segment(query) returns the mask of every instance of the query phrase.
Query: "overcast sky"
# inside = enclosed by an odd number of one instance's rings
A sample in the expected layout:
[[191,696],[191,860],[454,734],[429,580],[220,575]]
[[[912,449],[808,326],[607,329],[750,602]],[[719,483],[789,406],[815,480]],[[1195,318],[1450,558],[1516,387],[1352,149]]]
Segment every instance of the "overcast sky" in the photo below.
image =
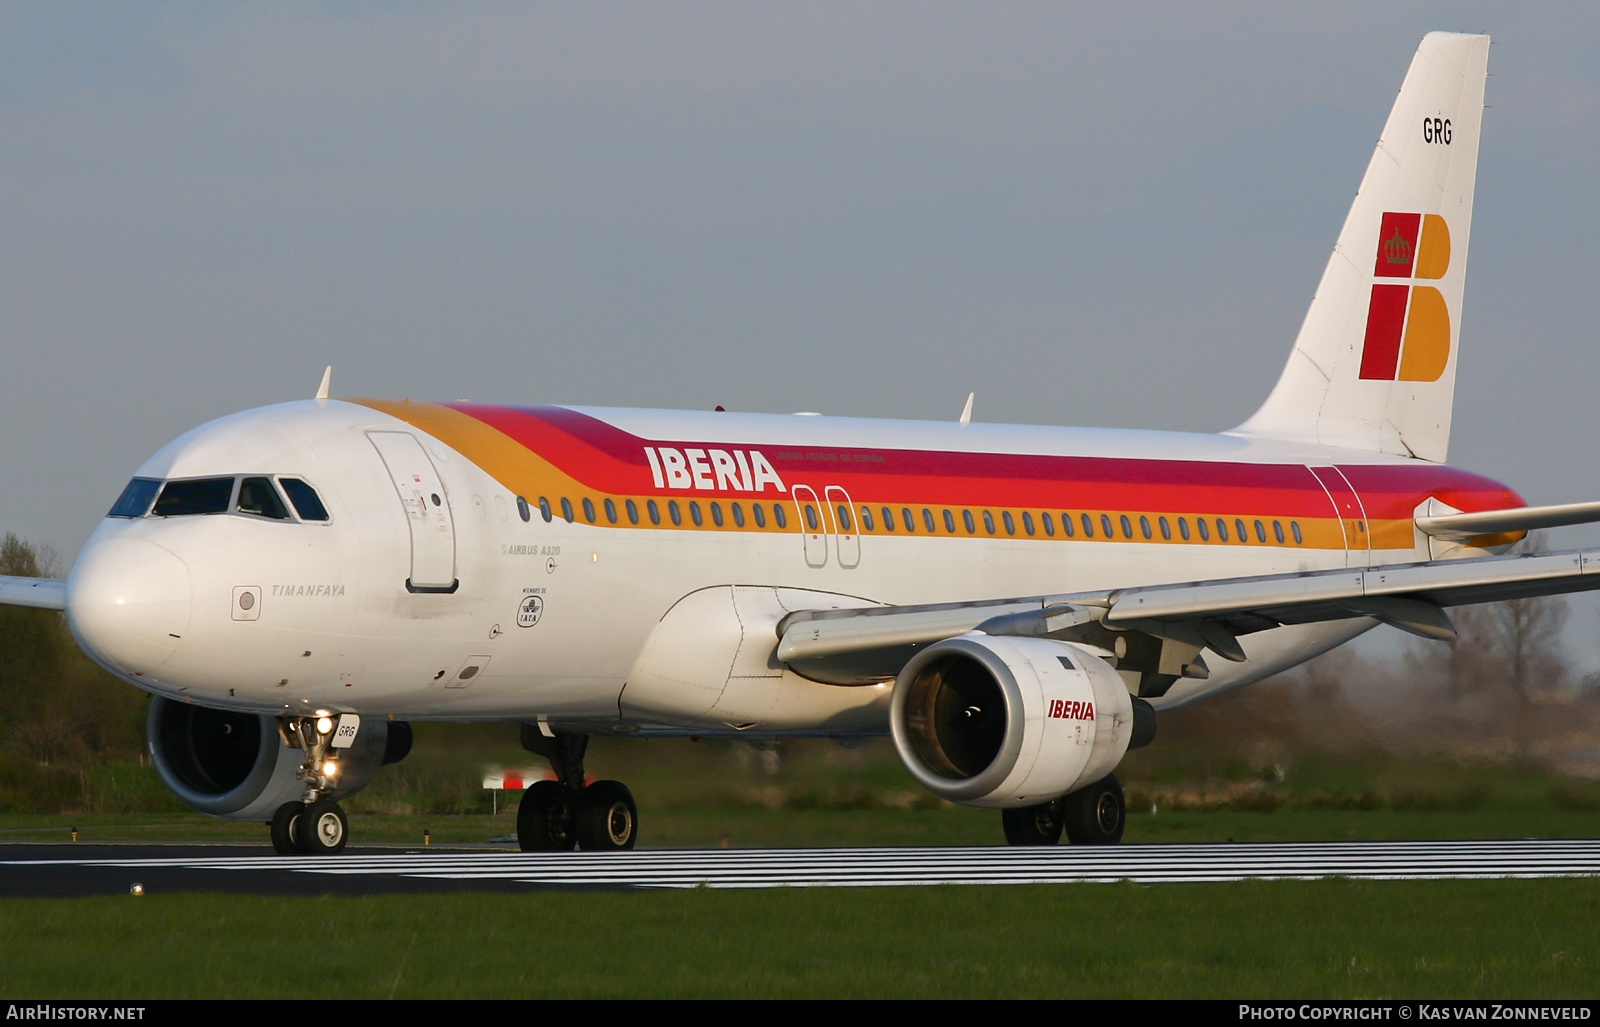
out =
[[[0,529],[56,546],[69,561],[140,461],[183,430],[232,411],[312,395],[325,363],[335,365],[334,394],[955,418],[973,390],[977,419],[1221,431],[1247,417],[1276,379],[1416,44],[1427,30],[1486,31],[1493,36],[1451,461],[1508,481],[1535,504],[1599,498],[1595,267],[1600,264],[1600,9],[1592,4],[794,4],[72,3],[0,4]],[[1556,541],[1597,543],[1600,533],[1569,532]]]

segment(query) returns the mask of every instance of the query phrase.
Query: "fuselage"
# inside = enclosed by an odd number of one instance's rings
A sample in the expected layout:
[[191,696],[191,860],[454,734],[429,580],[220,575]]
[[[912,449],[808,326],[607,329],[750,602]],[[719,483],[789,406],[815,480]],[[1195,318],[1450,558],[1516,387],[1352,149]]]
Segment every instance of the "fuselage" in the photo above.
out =
[[[161,695],[264,714],[329,709],[408,719],[506,719],[663,730],[675,722],[631,713],[626,690],[642,650],[674,605],[699,590],[732,585],[776,590],[775,596],[836,596],[842,605],[955,602],[1437,558],[1412,520],[1429,501],[1466,511],[1523,505],[1507,486],[1447,466],[1397,457],[1220,435],[779,415],[335,400],[289,403],[223,418],[176,439],[137,470],[152,498],[168,481],[234,482],[222,503],[160,515],[134,505],[103,521],[76,563],[68,588],[68,618],[83,647],[120,677]],[[1371,625],[1358,619],[1256,640],[1257,676],[1330,647]],[[864,703],[858,690],[815,684],[857,713],[850,730],[884,730],[881,700]],[[308,517],[294,482],[308,484],[326,516]],[[1223,682],[1180,684],[1175,701],[1228,685]],[[1473,556],[1514,540],[1495,536],[1458,551]],[[675,725],[687,731],[711,728],[686,715]],[[261,507],[261,489],[275,488],[277,507]]]

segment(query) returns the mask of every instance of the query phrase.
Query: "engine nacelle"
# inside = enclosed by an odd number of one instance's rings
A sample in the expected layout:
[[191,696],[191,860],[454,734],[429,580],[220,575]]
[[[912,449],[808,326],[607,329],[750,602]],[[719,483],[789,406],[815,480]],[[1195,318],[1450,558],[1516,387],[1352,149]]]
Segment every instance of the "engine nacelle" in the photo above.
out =
[[[267,822],[282,803],[301,799],[305,787],[296,774],[306,755],[302,749],[285,745],[274,717],[214,709],[154,696],[147,723],[150,753],[163,782],[186,804],[199,811],[224,819]],[[410,749],[411,733],[409,723],[364,718],[354,744],[337,752],[340,769],[337,787],[330,797],[337,799],[353,794],[369,783],[380,766],[403,758]]]
[[1134,736],[1134,704],[1123,680],[1106,661],[1076,644],[1039,638],[999,636],[974,633],[938,642],[914,656],[898,675],[891,706],[891,733],[902,760],[921,784],[946,800],[979,807],[1020,807],[1047,802],[1107,776],[1121,760]]

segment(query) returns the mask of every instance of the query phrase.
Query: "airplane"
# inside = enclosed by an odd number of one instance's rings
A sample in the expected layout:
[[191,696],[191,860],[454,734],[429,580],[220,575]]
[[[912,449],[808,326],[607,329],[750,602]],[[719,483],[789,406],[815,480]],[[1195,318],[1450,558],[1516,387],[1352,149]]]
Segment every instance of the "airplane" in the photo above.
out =
[[1528,530],[1600,520],[1600,502],[1530,508],[1509,486],[1446,464],[1489,37],[1432,32],[1417,50],[1279,381],[1253,417],[1221,434],[984,424],[964,413],[949,423],[750,413],[332,399],[330,367],[315,397],[226,416],[176,438],[139,467],[63,580],[0,578],[0,602],[62,611],[83,651],[115,676],[150,693],[149,749],[161,778],[187,805],[217,817],[265,823],[278,853],[334,854],[350,837],[341,802],[410,750],[412,721],[498,721],[517,725],[524,748],[549,760],[555,777],[525,790],[516,819],[523,851],[617,851],[636,845],[639,812],[624,783],[584,780],[590,737],[726,736],[855,738],[888,735],[915,780],[946,801],[997,809],[1009,844],[1118,843],[1127,811],[1114,771],[1127,752],[1153,740],[1158,714],[1243,686],[1308,660],[1383,623],[1431,639],[1452,639],[1451,606],[1600,588],[1600,550],[1509,555]]

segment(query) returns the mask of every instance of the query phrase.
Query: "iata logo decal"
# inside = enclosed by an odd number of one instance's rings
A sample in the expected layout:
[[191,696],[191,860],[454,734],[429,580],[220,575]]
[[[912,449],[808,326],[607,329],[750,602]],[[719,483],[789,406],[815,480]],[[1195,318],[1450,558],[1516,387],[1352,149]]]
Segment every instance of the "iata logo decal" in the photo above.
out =
[[1093,720],[1095,716],[1093,702],[1067,701],[1057,699],[1049,702],[1047,717],[1052,718],[1082,720]]
[[768,460],[758,451],[686,448],[682,450],[664,446],[655,448],[645,446],[644,451],[650,467],[654,486],[660,488],[761,492],[770,484],[781,494],[788,490]]
[[[1431,286],[1380,282],[1373,284],[1359,376],[1363,380],[1437,382],[1447,366],[1450,352],[1450,315],[1442,292]],[[1374,278],[1440,280],[1450,264],[1450,234],[1445,220],[1437,215],[1386,211],[1381,219]]]

